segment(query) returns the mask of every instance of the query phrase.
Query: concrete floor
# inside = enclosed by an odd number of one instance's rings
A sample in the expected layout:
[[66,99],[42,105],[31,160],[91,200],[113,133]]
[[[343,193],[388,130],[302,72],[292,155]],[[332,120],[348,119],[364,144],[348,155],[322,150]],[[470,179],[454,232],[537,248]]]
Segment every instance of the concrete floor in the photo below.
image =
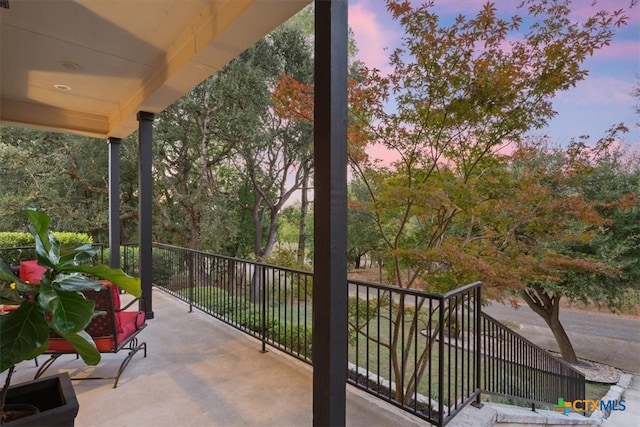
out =
[[[154,294],[154,319],[148,322],[149,326],[140,335],[140,339],[148,343],[148,355],[145,360],[141,353],[136,354],[120,379],[117,390],[112,388],[112,380],[73,381],[80,406],[76,427],[187,426],[312,426],[312,367],[273,349],[260,354],[260,342],[200,312],[188,313],[188,306],[170,296],[156,290]],[[388,404],[348,386],[347,397],[347,425],[368,427],[428,425],[425,421],[419,420]],[[98,367],[86,367],[72,356],[64,356],[54,364],[47,373],[69,372],[71,376],[92,375],[114,375],[124,354],[106,355]],[[13,384],[32,379],[36,369],[32,361],[18,365]]]

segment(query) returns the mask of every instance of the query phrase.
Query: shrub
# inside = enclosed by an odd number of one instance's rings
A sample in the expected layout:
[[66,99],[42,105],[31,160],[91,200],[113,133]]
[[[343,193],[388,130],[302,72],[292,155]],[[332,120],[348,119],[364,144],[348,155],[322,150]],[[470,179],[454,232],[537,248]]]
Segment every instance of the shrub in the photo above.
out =
[[304,325],[292,324],[281,322],[273,322],[272,328],[267,331],[268,333],[267,337],[280,344],[284,347],[292,351],[292,352],[311,359],[312,357],[312,327],[305,328]]
[[[32,235],[27,232],[0,232],[0,245],[1,251],[0,255],[7,265],[14,266],[18,265],[21,261],[35,259],[35,241]],[[59,232],[53,232],[53,235],[57,238],[61,245],[68,245],[74,248],[86,244],[93,244],[92,238],[87,233]]]

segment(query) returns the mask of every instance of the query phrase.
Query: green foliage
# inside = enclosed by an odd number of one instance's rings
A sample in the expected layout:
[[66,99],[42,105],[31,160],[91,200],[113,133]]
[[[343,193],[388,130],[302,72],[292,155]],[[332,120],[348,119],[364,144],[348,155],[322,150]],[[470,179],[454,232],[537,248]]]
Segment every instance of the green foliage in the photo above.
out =
[[[282,211],[278,218],[278,243],[288,245],[297,245],[299,241],[301,214],[301,207],[300,203],[296,203],[296,204],[285,207]],[[307,244],[313,243],[313,213],[308,213],[306,220],[306,237]]]
[[381,311],[380,307],[388,307],[390,302],[388,296],[380,299],[380,300],[372,298],[365,300],[355,297],[349,297],[348,306],[348,332],[349,342],[353,344],[358,340],[360,334],[364,334],[368,327],[369,322],[377,319]]
[[363,182],[361,179],[355,178],[350,182],[349,187],[348,231],[348,249],[349,263],[356,268],[360,268],[362,258],[367,255],[375,254],[376,251],[383,246],[382,236],[376,222],[376,218],[371,209],[371,199]]
[[179,270],[175,270],[180,267],[173,264],[175,260],[170,251],[160,248],[154,247],[152,250],[153,276],[153,281],[156,285],[164,287],[171,288],[172,281],[175,276],[179,274]]
[[280,322],[268,329],[267,337],[282,345],[284,347],[302,356],[312,359],[312,337],[313,339],[312,327],[305,328],[304,325],[292,324],[285,324]]
[[575,156],[579,154],[587,158],[580,160],[580,173],[576,175],[574,191],[579,191],[587,201],[593,204],[597,212],[605,221],[605,226],[598,229],[592,240],[564,248],[576,256],[587,256],[598,260],[608,265],[615,270],[615,274],[601,270],[584,273],[578,272],[565,277],[565,288],[574,290],[568,295],[571,299],[599,304],[614,309],[619,309],[626,304],[633,304],[640,294],[640,198],[640,154],[630,152],[617,144],[609,145],[610,140],[614,140],[617,132],[613,132],[598,141],[594,148],[589,150],[576,141],[568,150]]
[[[283,301],[287,299],[289,295],[300,299],[311,298],[313,295],[313,274],[305,275],[301,275],[296,272],[289,272],[283,271],[279,274],[287,276],[284,282],[288,285],[278,296],[278,300]],[[265,261],[266,263],[299,271],[306,271],[311,272],[311,268],[307,265],[302,265],[298,262],[297,255],[297,251],[289,249],[278,249]]]
[[287,206],[282,212],[278,220],[278,242],[286,244],[297,244],[299,233],[300,209],[294,206]]
[[[309,45],[302,31],[294,26],[283,26],[256,43],[159,115],[156,121],[154,168],[157,172],[154,187],[156,194],[154,230],[159,239],[173,244],[235,256],[247,257],[251,254],[257,258],[268,256],[277,236],[277,217],[291,195],[301,184],[301,169],[310,157],[311,127],[308,123],[297,123],[275,115],[272,100],[272,91],[278,79],[285,74],[307,82],[311,81],[313,69]],[[289,181],[293,175],[293,184],[289,187]]]
[[269,258],[265,259],[266,263],[282,267],[299,270],[306,271],[311,271],[311,268],[308,266],[300,264],[297,259],[297,253],[291,249],[279,248],[275,250]]
[[[3,126],[0,130],[0,188],[0,231],[23,230],[24,222],[19,209],[28,206],[51,212],[52,221],[56,229],[71,230],[88,234],[96,242],[108,241],[106,229],[108,210],[108,147],[104,140]],[[122,237],[127,239],[136,234],[137,190],[137,147],[130,138],[121,143],[121,204],[120,208]]]
[[[8,266],[17,266],[21,260],[35,259],[36,255],[34,247],[35,243],[33,236],[25,232],[0,232],[0,256]],[[59,240],[62,245],[73,247],[92,243],[91,237],[84,233],[54,232],[53,235]]]
[[[24,232],[0,232],[0,247],[33,246],[35,242],[33,237],[31,234]],[[54,232],[52,233],[59,242],[63,245],[70,245],[93,244],[93,239],[88,234],[84,233],[62,232]]]

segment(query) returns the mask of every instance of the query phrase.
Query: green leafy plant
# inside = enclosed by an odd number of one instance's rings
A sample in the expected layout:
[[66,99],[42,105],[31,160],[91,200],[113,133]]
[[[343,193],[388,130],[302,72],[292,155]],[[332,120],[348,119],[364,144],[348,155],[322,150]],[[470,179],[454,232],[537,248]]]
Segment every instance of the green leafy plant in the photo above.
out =
[[85,290],[101,290],[100,279],[108,280],[135,297],[141,296],[140,280],[127,275],[122,270],[103,265],[90,265],[89,261],[98,253],[88,243],[74,248],[61,244],[49,230],[51,220],[49,216],[32,208],[26,208],[21,211],[30,221],[29,230],[35,240],[35,251],[38,264],[45,269],[39,284],[29,284],[16,277],[4,261],[0,258],[0,304],[18,305],[17,309],[0,317],[0,373],[9,370],[3,394],[7,389],[14,366],[22,361],[33,359],[47,350],[49,334],[53,331],[71,343],[85,363],[92,365],[99,363],[101,357],[92,338],[85,330],[94,316],[94,301],[85,299],[81,292]]

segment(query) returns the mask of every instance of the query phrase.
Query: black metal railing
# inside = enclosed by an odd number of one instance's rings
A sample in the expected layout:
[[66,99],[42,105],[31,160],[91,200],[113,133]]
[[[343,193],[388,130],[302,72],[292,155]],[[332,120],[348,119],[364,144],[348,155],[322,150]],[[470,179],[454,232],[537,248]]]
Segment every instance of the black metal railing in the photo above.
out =
[[[442,295],[349,279],[348,329],[349,343],[349,383],[438,426],[446,425],[467,403],[479,402],[483,393],[506,397],[534,404],[555,405],[560,397],[568,401],[584,399],[585,377],[568,364],[522,337],[481,311],[481,283],[473,283]],[[196,308],[260,340],[264,352],[267,345],[275,347],[308,363],[312,363],[312,273],[162,244],[153,243],[153,285],[188,303],[190,311]],[[138,250],[136,244],[123,245],[121,256],[123,268],[129,274],[138,275]]]
[[[20,262],[30,260],[36,259],[35,246],[17,246],[15,247],[10,247],[0,248],[0,258],[10,267],[15,267],[19,266]],[[95,243],[91,246],[97,250],[97,256],[89,262],[96,263],[104,263],[105,259],[105,248],[104,244],[99,243]]]
[[[584,376],[569,365],[484,315],[481,310],[481,283],[474,283],[442,295],[372,283],[349,280],[349,383],[436,425],[445,425],[463,408],[472,401],[480,402],[481,393],[494,394],[533,403],[555,404],[561,396],[565,401],[584,399]],[[199,309],[261,340],[263,351],[268,344],[311,364],[312,273],[155,243],[153,247],[154,284]],[[137,259],[134,245],[125,248],[125,266],[135,273]]]
[[[188,303],[191,310],[196,308],[261,340],[263,352],[267,344],[309,363],[312,357],[312,310],[311,299],[313,276],[311,272],[279,267],[263,263],[212,254],[154,242],[152,251],[153,263],[153,285]],[[137,259],[129,259],[137,253],[134,245],[126,245],[124,251],[124,271],[135,274],[137,267]]]
[[443,295],[359,281],[349,281],[350,290],[349,313],[350,360],[349,383],[406,410],[436,425],[444,425],[467,404],[473,401],[480,392],[479,376],[480,360],[473,350],[477,345],[479,323],[477,315],[481,298],[481,283],[475,283]]
[[481,316],[482,328],[482,341],[480,351],[482,363],[482,391],[491,394],[534,404],[557,404],[559,397],[568,402],[585,399],[585,378],[583,374],[576,370],[568,363],[552,355],[523,337],[517,334],[487,314],[482,312]]

